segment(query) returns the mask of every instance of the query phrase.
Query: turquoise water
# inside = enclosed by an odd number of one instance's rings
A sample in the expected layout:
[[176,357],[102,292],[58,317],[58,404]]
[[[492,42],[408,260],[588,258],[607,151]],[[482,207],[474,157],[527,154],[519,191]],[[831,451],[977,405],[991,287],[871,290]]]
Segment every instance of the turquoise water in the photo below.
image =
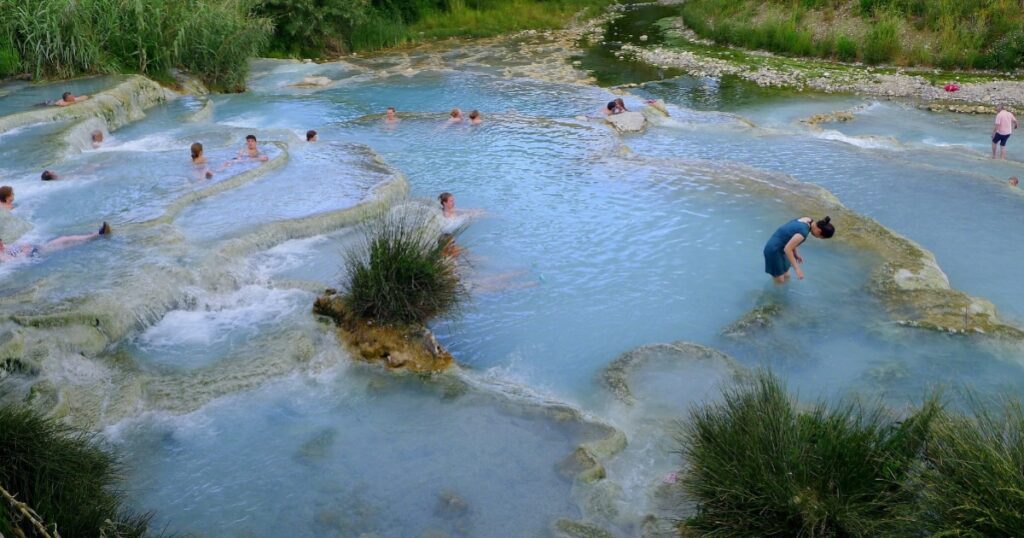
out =
[[[780,173],[830,189],[845,205],[932,250],[953,287],[995,302],[1006,319],[1021,319],[1024,288],[1016,283],[1024,199],[1003,180],[1022,165],[985,160],[987,119],[925,112],[901,103],[846,97],[764,95],[730,82],[677,78],[645,85],[624,98],[632,109],[651,96],[665,99],[675,120],[622,137],[592,117],[614,94],[597,87],[505,77],[486,65],[378,77],[355,65],[259,61],[248,94],[213,96],[210,120],[187,121],[203,103],[186,97],[148,111],[147,117],[116,131],[99,150],[68,154],[57,146],[64,124],[29,127],[1,135],[2,179],[18,192],[14,215],[33,223],[25,242],[90,231],[106,219],[116,228],[114,237],[0,268],[4,314],[63,312],[83,303],[130,315],[130,328],[99,355],[112,381],[146,375],[139,397],[97,424],[128,459],[126,485],[133,507],[155,511],[156,528],[208,536],[419,536],[438,531],[452,536],[541,535],[559,518],[591,520],[622,536],[636,535],[640,519],[652,509],[651,492],[677,464],[666,422],[713,395],[727,379],[715,368],[658,362],[632,379],[639,404],[627,410],[598,383],[603,369],[622,353],[646,344],[686,340],[727,352],[743,367],[772,367],[807,399],[867,393],[906,406],[934,387],[973,388],[985,394],[1024,388],[1023,352],[1017,346],[987,339],[935,333],[898,326],[866,286],[878,259],[845,243],[811,239],[802,249],[808,279],[775,288],[764,273],[761,248],[776,227],[797,215],[785,202],[742,186]],[[413,197],[433,205],[439,191],[454,192],[459,208],[480,210],[461,237],[472,298],[460,317],[434,323],[434,332],[464,368],[431,381],[352,364],[328,327],[308,313],[319,288],[344,286],[342,262],[359,231],[331,221],[332,216],[367,199],[397,173],[408,179]],[[606,464],[620,515],[597,508],[559,467],[579,443],[600,437],[594,422],[609,422],[630,438],[629,448]],[[722,336],[723,329],[766,300],[782,305],[777,323],[741,339]],[[274,163],[240,162],[222,170],[252,131]],[[188,144],[202,141],[216,176],[206,180],[188,162]],[[811,128],[799,119],[844,108],[855,111],[854,121]],[[483,126],[444,125],[452,106],[483,111]],[[326,88],[294,88],[291,83],[319,74],[337,81]],[[397,106],[403,122],[387,127],[379,118],[386,106]],[[70,384],[100,372],[45,372]],[[277,232],[281,222],[317,225],[287,237]],[[65,178],[48,184],[37,179],[42,167],[57,169]],[[309,128],[320,130],[320,143],[301,142]],[[553,402],[577,408],[584,415],[567,417]]]

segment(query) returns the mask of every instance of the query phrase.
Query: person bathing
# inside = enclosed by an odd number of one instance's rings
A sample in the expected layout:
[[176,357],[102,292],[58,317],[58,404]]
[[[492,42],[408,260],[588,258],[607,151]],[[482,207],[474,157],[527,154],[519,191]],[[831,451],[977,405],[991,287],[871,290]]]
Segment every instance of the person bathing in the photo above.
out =
[[97,232],[89,234],[64,236],[56,238],[41,245],[34,245],[26,243],[7,247],[0,239],[0,262],[7,262],[18,258],[33,257],[65,248],[104,236],[109,236],[112,232],[111,226],[107,222],[103,222]]
[[84,101],[89,99],[89,96],[85,95],[76,97],[72,92],[64,92],[60,100],[53,102],[53,106],[68,106],[80,102]]
[[1019,127],[1018,121],[1012,113],[1005,109],[1003,105],[999,104],[996,108],[997,112],[994,123],[992,138],[992,159],[997,159],[997,145],[1000,146],[1000,159],[1005,160],[1006,156],[1006,144],[1014,129]]
[[626,107],[622,98],[617,98],[609,102],[603,110],[604,115],[610,115],[619,114],[628,111]]
[[768,241],[763,250],[765,261],[765,270],[778,285],[788,281],[790,268],[794,268],[798,279],[802,280],[805,277],[800,265],[804,262],[797,249],[811,235],[819,238],[826,239],[833,237],[835,230],[830,218],[827,215],[824,219],[816,221],[809,217],[802,217],[791,221],[778,228]]
[[246,147],[238,153],[236,160],[239,160],[245,157],[256,160],[262,161],[266,161],[270,158],[259,150],[257,140],[255,135],[250,134],[246,136]]

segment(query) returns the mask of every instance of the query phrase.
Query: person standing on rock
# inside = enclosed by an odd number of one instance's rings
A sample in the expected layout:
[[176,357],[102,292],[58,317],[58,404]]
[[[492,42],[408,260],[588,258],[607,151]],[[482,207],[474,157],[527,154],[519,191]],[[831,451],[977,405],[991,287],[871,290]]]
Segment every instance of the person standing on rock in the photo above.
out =
[[778,228],[768,241],[763,250],[765,261],[765,270],[777,284],[782,284],[788,281],[790,267],[794,268],[798,279],[802,280],[804,276],[800,266],[803,262],[803,258],[799,254],[797,248],[811,235],[820,238],[827,239],[833,237],[835,230],[827,215],[824,219],[816,221],[809,217],[804,217],[793,220]]
[[997,112],[995,119],[992,140],[992,159],[997,159],[997,145],[1001,147],[999,159],[1005,160],[1006,156],[1006,143],[1012,133],[1013,129],[1018,128],[1019,124],[1015,116],[1000,104],[996,106]]

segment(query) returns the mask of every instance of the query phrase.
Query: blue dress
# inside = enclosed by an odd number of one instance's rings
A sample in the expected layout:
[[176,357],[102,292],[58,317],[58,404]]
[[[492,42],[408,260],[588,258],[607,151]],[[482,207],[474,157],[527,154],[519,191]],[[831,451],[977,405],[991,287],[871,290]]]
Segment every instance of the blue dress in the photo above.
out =
[[810,234],[810,224],[794,219],[777,229],[765,245],[763,253],[765,260],[765,272],[773,277],[777,277],[786,273],[791,267],[790,263],[784,252],[785,247],[795,234],[802,235],[805,241]]

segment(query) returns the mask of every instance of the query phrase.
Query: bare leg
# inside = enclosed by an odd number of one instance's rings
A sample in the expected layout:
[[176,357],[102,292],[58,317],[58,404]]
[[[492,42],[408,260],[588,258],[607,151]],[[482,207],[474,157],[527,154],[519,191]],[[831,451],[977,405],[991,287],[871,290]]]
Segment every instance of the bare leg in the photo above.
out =
[[787,279],[787,275],[783,274],[785,275],[780,275],[772,278],[775,284],[780,284],[780,285],[785,283]]
[[992,159],[996,159],[997,153],[997,144],[998,143],[994,142],[992,144]]
[[96,233],[90,234],[65,236],[59,237],[48,242],[41,246],[39,250],[46,252],[50,252],[88,241],[100,237],[100,234]]
[[1001,159],[1004,160],[1006,159],[1006,150],[1005,146],[1001,146]]

